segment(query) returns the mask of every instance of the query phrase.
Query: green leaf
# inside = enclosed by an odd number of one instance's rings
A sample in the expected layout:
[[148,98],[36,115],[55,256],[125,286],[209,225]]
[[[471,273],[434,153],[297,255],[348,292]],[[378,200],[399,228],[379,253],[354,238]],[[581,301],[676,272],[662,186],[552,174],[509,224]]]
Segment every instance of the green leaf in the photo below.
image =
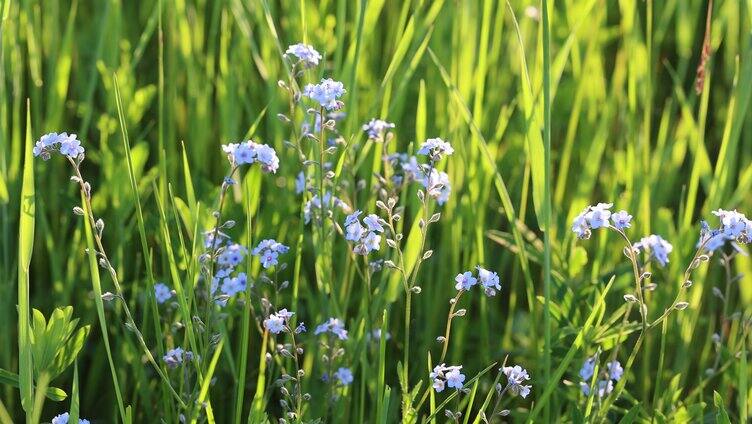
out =
[[640,405],[635,405],[634,407],[630,409],[627,413],[619,422],[619,424],[632,424],[637,418],[642,408]]
[[589,331],[597,317],[601,315],[601,311],[605,306],[605,298],[611,287],[615,279],[613,276],[600,295],[585,323],[580,330],[571,345],[564,358],[560,361],[558,366],[544,388],[528,418],[527,423],[536,422],[536,419],[541,410],[547,403],[549,397],[556,388],[560,386],[560,380],[566,370],[577,352],[583,345],[585,336]]
[[[18,388],[20,387],[19,378],[18,374],[13,373],[2,369],[0,369],[0,384],[3,384]],[[65,400],[68,397],[65,391],[59,388],[55,387],[48,387],[46,391],[45,396],[49,399],[57,402]]]
[[34,375],[37,379],[42,373],[47,373],[52,380],[62,373],[75,359],[82,348],[90,327],[86,326],[80,329],[73,335],[79,319],[72,319],[73,308],[69,306],[63,308],[56,308],[53,312],[50,319],[47,323],[44,316],[39,310],[33,309],[32,344],[32,354],[34,366]]
[[33,249],[34,237],[35,209],[35,193],[32,148],[32,131],[30,113],[30,104],[27,100],[26,133],[26,142],[24,159],[23,178],[20,201],[18,260],[18,312],[19,316],[18,331],[19,364],[21,400],[22,407],[27,413],[27,419],[31,417],[31,412],[33,408],[33,384],[32,379],[33,373],[32,350],[29,320],[29,268]]
[[73,423],[77,423],[79,420],[79,385],[78,368],[77,361],[74,365],[74,369],[73,380],[71,388],[71,398],[69,412],[69,422]]
[[728,414],[725,408],[724,404],[724,400],[718,392],[714,391],[714,404],[716,408],[716,422],[720,424],[730,424],[731,422]]

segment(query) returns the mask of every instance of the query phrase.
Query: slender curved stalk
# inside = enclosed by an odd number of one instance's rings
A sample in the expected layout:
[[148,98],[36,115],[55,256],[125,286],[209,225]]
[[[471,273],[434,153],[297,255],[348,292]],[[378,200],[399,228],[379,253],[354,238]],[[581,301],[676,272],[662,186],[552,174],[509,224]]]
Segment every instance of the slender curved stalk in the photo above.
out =
[[443,342],[442,353],[438,362],[438,363],[442,363],[445,359],[448,348],[449,341],[452,321],[455,316],[454,314],[456,306],[458,302],[465,290],[459,290],[457,294],[450,303],[451,303],[450,309],[448,314],[446,327]]
[[156,362],[133,318],[129,307],[125,300],[123,291],[116,272],[109,259],[103,246],[101,235],[96,223],[97,221],[92,210],[90,188],[83,178],[80,172],[79,165],[73,159],[68,158],[75,172],[85,206],[86,216],[92,228],[98,255],[108,271],[116,291],[117,296],[122,300],[123,310],[126,316],[126,323],[129,329],[133,331],[145,355],[162,380],[167,386],[171,393],[184,409],[186,404],[172,386],[167,376],[161,368]]
[[686,284],[691,276],[692,271],[697,268],[697,262],[710,239],[710,237],[706,237],[698,247],[692,259],[685,270],[681,284],[680,289],[677,294],[670,307],[666,309],[662,315],[649,325],[649,329],[655,327],[668,317],[675,309],[681,297],[682,290],[688,288]]

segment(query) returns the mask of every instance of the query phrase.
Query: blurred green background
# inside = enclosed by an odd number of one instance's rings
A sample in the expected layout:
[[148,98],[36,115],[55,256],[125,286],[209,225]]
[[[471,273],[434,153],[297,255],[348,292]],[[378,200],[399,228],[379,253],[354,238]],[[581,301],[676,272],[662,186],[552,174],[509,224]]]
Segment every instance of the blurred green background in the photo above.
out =
[[[148,321],[144,298],[146,275],[115,101],[115,79],[119,85],[157,280],[170,278],[155,198],[173,190],[177,218],[194,189],[197,201],[211,206],[227,166],[219,145],[249,137],[276,147],[282,161],[278,174],[252,179],[252,191],[260,193],[251,234],[243,233],[240,240],[274,238],[296,244],[300,201],[293,189],[298,167],[294,153],[282,145],[289,132],[275,117],[288,106],[276,82],[286,76],[281,55],[289,44],[305,41],[325,54],[325,64],[312,72],[342,81],[348,90],[340,133],[362,145],[348,179],[368,181],[378,164],[359,127],[374,116],[397,123],[391,151],[403,151],[431,136],[449,140],[457,150],[447,165],[453,192],[429,238],[435,253],[420,277],[425,295],[414,297],[414,370],[424,366],[423,354],[444,329],[444,310],[435,312],[436,300],[452,296],[454,274],[480,263],[500,273],[503,289],[500,297],[471,299],[468,318],[455,322],[451,356],[476,372],[507,354],[530,369],[534,384],[542,384],[542,239],[533,205],[533,181],[539,161],[542,123],[540,5],[532,1],[464,0],[322,0],[318,1],[206,0],[123,1],[115,0],[6,0],[2,2],[0,124],[0,369],[18,370],[16,288],[19,201],[28,98],[33,140],[50,131],[76,132],[87,148],[84,171],[94,187],[93,209],[107,222],[106,244],[138,320]],[[587,332],[584,344],[565,374],[563,382],[548,399],[552,421],[578,421],[577,369],[586,355],[615,341],[607,321],[631,288],[630,269],[615,235],[599,235],[586,242],[576,241],[568,226],[585,205],[608,200],[634,214],[633,239],[655,232],[675,244],[668,268],[653,271],[658,287],[647,300],[656,316],[672,301],[698,237],[700,218],[717,225],[710,211],[720,207],[752,212],[752,122],[749,105],[752,88],[752,0],[716,0],[712,8],[710,47],[702,91],[696,92],[696,73],[702,54],[708,8],[707,0],[559,0],[551,2],[553,217],[553,368],[569,349],[604,284],[615,274],[602,325]],[[719,391],[733,419],[740,421],[751,395],[746,384],[751,372],[734,355],[750,342],[741,320],[725,320],[723,302],[711,290],[724,282],[721,266],[700,269],[689,295],[690,308],[648,337],[613,418],[640,401],[645,415],[676,422],[712,414],[713,390]],[[56,306],[74,305],[74,315],[93,327],[79,361],[82,416],[113,422],[117,413],[86,265],[82,222],[69,212],[79,199],[63,160],[35,163],[37,215],[31,279],[31,306],[48,313]],[[110,334],[126,400],[134,406],[136,422],[151,422],[158,410],[157,380],[122,323],[120,308],[107,303]],[[744,277],[726,294],[729,311],[750,314],[752,261],[740,255],[733,265]],[[313,260],[306,245],[301,270],[301,311],[311,325],[324,314],[313,300]],[[234,397],[230,389],[211,392],[219,422],[229,421]],[[357,386],[343,416],[354,422],[368,409],[358,404],[368,391]],[[17,390],[4,385],[0,397],[12,417],[22,417]],[[217,385],[230,388],[235,380],[231,364],[222,362]],[[245,223],[242,191],[231,198],[230,215]],[[393,333],[400,334],[401,298],[389,319]],[[710,378],[704,376],[719,357],[726,369]],[[710,338],[717,331],[729,336],[717,350]],[[50,416],[67,409],[67,404],[46,403]],[[52,383],[65,389],[72,379],[70,371]],[[258,334],[252,334],[250,358],[258,358]],[[390,362],[386,377],[393,389],[399,387]],[[365,206],[367,189],[349,200]],[[255,381],[254,360],[250,361],[249,382]],[[145,330],[147,340],[155,344],[153,331]],[[255,384],[248,383],[249,402]],[[397,418],[397,397],[391,412]]]

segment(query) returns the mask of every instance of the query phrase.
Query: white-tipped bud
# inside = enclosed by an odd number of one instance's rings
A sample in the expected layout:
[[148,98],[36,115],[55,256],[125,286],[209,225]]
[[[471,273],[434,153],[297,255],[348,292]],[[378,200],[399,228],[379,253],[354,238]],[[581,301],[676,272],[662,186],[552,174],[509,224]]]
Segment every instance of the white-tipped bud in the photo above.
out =
[[422,259],[425,260],[429,258],[433,255],[433,250],[427,250],[423,255]]
[[459,317],[465,316],[467,311],[465,310],[467,309],[458,309],[454,314],[454,316]]
[[636,302],[638,301],[637,297],[631,294],[627,294],[623,296],[625,301],[631,303]]
[[410,291],[416,294],[420,294],[422,291],[421,287],[419,286],[415,286],[411,288]]
[[692,286],[693,282],[691,280],[687,280],[682,284],[682,288],[688,288]]
[[689,305],[689,303],[685,302],[679,302],[675,305],[675,309],[679,310],[683,310],[687,308]]
[[441,213],[434,213],[429,220],[429,222],[433,223],[437,222],[440,218],[441,217]]
[[110,301],[114,300],[117,296],[114,294],[110,292],[105,292],[105,293],[101,295],[102,300],[110,302],[108,301]]
[[446,338],[443,336],[438,336],[436,339],[436,340],[438,343],[442,343],[446,341]]
[[712,290],[713,294],[720,299],[723,300],[726,298],[718,287],[713,287]]
[[77,206],[76,205],[73,209],[73,212],[75,215],[82,216],[84,215],[84,211],[81,207]]
[[286,124],[291,122],[290,118],[289,118],[284,114],[280,113],[276,115],[278,116],[277,117],[281,122]]

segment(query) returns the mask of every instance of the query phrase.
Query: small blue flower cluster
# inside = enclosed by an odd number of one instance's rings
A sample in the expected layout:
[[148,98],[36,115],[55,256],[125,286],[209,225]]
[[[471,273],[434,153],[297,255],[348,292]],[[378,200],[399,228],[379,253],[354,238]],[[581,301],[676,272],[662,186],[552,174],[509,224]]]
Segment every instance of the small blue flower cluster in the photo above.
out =
[[167,301],[173,297],[173,293],[171,289],[165,284],[161,282],[159,282],[154,285],[155,295],[156,300],[159,304],[163,304]]
[[279,167],[279,160],[274,149],[268,145],[256,143],[250,140],[239,143],[231,143],[222,146],[223,150],[227,155],[230,163],[237,167],[246,164],[260,163],[263,172],[268,172],[275,173]]
[[655,234],[652,234],[645,237],[641,238],[639,242],[635,243],[633,247],[637,253],[644,252],[649,253],[649,258],[656,261],[660,265],[665,267],[669,261],[668,255],[673,251],[673,246],[667,241],[660,236]]
[[[51,424],[68,424],[69,422],[70,417],[68,412],[64,413],[56,416],[52,419]],[[90,424],[90,420],[84,419],[79,418],[78,423],[81,424]]]
[[427,191],[428,195],[434,198],[440,206],[447,202],[451,193],[451,186],[448,174],[435,168],[435,163],[443,157],[451,155],[454,151],[449,143],[437,138],[425,141],[417,153],[428,156],[430,160],[430,164],[423,164],[419,163],[416,156],[411,156],[404,153],[391,154],[387,159],[394,167],[402,171],[401,174],[397,174],[393,176],[393,181],[396,185],[401,186],[410,181],[419,181]]
[[381,218],[374,214],[370,214],[362,219],[365,226],[361,224],[359,217],[363,212],[359,210],[357,210],[346,217],[344,224],[346,233],[345,239],[356,243],[353,249],[354,253],[365,256],[374,251],[380,250],[380,246],[381,238],[380,233],[384,232]]
[[[605,228],[609,228],[617,231],[623,234],[623,230],[631,227],[632,215],[623,210],[615,213],[611,213],[612,203],[599,203],[594,206],[588,206],[578,215],[574,219],[572,225],[572,230],[579,239],[589,239],[594,229]],[[641,239],[631,247],[636,253],[647,252],[649,259],[654,261],[664,268],[669,262],[668,255],[672,252],[673,246],[659,235],[651,234]]]
[[[613,383],[617,382],[621,379],[624,370],[618,361],[614,360],[606,363],[606,371],[601,374],[601,378],[598,378],[595,385],[596,393],[599,398],[606,396],[612,392],[614,387]],[[586,359],[581,368],[579,374],[583,381],[580,382],[580,388],[585,396],[589,396],[591,392],[591,388],[590,383],[594,374],[597,360],[597,356],[593,356]]]
[[439,161],[443,157],[452,155],[454,151],[453,147],[447,142],[439,138],[428,138],[421,146],[417,153],[421,155],[424,155],[429,157],[431,161],[435,162]]
[[252,255],[259,257],[261,263],[264,268],[268,269],[278,264],[278,258],[279,254],[283,254],[289,251],[289,247],[280,243],[273,239],[265,239],[258,244],[252,251]]
[[734,210],[727,210],[720,209],[711,212],[720,219],[720,228],[710,229],[707,223],[703,221],[703,229],[698,243],[698,247],[704,243],[704,249],[709,252],[713,252],[729,243],[736,249],[739,250],[738,243],[747,244],[752,240],[752,222],[743,214]]
[[384,141],[385,137],[389,130],[395,128],[395,124],[380,119],[374,118],[367,123],[362,126],[363,131],[366,133],[369,139],[377,141]]
[[76,134],[69,134],[64,132],[59,134],[53,132],[44,135],[37,141],[32,151],[35,157],[40,157],[45,161],[49,159],[54,152],[58,152],[62,155],[72,159],[75,159],[84,154],[85,149],[81,146],[81,142],[77,138]]
[[436,392],[442,392],[447,387],[459,390],[463,388],[463,383],[465,379],[465,375],[460,372],[463,366],[447,366],[443,363],[434,367],[433,371],[429,373],[429,377],[432,381],[432,386]]
[[473,277],[472,272],[468,271],[458,274],[455,278],[455,289],[467,291],[469,290],[480,281],[481,286],[483,287],[484,291],[487,296],[496,296],[497,290],[501,289],[499,277],[497,273],[488,270],[480,266],[477,266],[478,278]]
[[187,362],[194,360],[194,354],[190,351],[184,351],[181,347],[177,347],[166,352],[163,359],[168,368],[174,369],[182,365]]
[[632,216],[625,211],[620,211],[613,214],[610,210],[614,205],[611,203],[598,203],[597,205],[586,207],[574,220],[572,226],[572,231],[581,239],[589,239],[591,235],[591,230],[601,228],[607,228],[610,226],[609,219],[613,221],[613,227],[619,230],[623,230],[630,227]]
[[326,192],[323,197],[323,205],[321,199],[318,194],[314,195],[311,199],[307,201],[304,207],[304,220],[307,225],[311,220],[313,218],[319,219],[322,206],[324,206],[330,211],[334,208],[337,208],[348,214],[351,210],[350,206],[340,199],[328,192]]
[[529,394],[532,387],[531,385],[524,385],[523,382],[530,380],[527,370],[518,365],[510,367],[503,367],[502,370],[507,378],[507,386],[511,394],[522,396],[522,398],[526,398]]
[[[290,319],[295,314],[283,308],[278,311],[278,312],[270,314],[268,318],[263,321],[264,328],[273,334],[278,334],[289,330],[288,324]],[[298,327],[303,329],[305,327]]]
[[[324,334],[330,336],[330,340],[322,342],[322,346],[330,352],[324,357],[324,361],[329,363],[329,368],[333,369],[335,363],[339,358],[344,356],[344,349],[338,348],[335,344],[337,340],[342,341],[348,340],[348,332],[345,328],[344,324],[339,318],[330,317],[327,321],[317,326],[314,331],[314,335],[319,335]],[[340,385],[347,386],[353,382],[353,374],[350,368],[344,367],[339,367],[333,375]],[[325,382],[329,382],[329,376],[325,372],[322,377]]]
[[[248,277],[244,272],[238,272],[234,274],[237,266],[241,264],[248,252],[247,248],[237,243],[232,242],[229,236],[218,230],[209,230],[204,233],[204,245],[207,249],[207,253],[201,256],[207,266],[209,259],[214,258],[217,268],[211,276],[210,292],[214,299],[215,303],[221,306],[225,306],[231,297],[246,290]],[[209,271],[204,271],[204,275],[210,275]],[[222,293],[217,294],[218,290]]]
[[317,66],[322,58],[322,55],[311,46],[303,43],[297,43],[299,44],[290,45],[286,51],[284,56],[289,57],[294,56],[301,65],[305,68]]
[[338,99],[346,93],[343,83],[334,80],[330,78],[323,78],[319,84],[307,84],[304,88],[303,95],[317,102],[320,106],[329,111],[337,110],[345,105]]

